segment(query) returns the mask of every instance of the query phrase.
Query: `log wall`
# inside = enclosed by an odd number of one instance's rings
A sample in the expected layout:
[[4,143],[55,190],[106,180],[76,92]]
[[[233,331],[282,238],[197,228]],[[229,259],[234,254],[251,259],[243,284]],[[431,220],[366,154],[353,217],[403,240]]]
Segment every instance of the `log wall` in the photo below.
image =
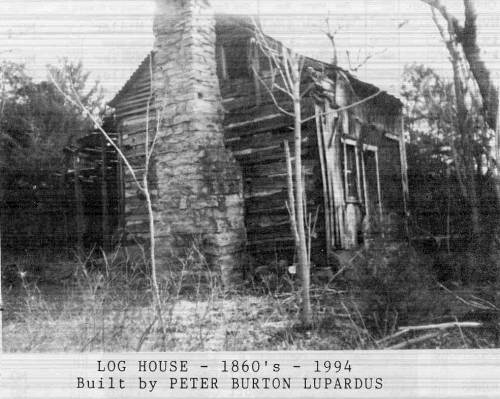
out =
[[[287,175],[283,142],[288,139],[293,155],[293,118],[280,113],[263,87],[259,87],[251,72],[230,64],[232,59],[221,60],[225,47],[248,45],[251,35],[248,26],[239,26],[219,19],[216,27],[217,69],[224,113],[223,123],[225,147],[230,149],[241,169],[244,201],[244,220],[247,237],[246,249],[257,265],[285,260],[288,265],[294,260],[294,246],[286,205],[287,199]],[[345,122],[341,134],[357,138],[360,147],[364,143],[378,146],[382,201],[385,214],[394,219],[394,235],[400,234],[403,205],[399,143],[395,138],[400,137],[400,107],[394,98],[383,94],[366,103],[343,113],[342,118]],[[140,165],[143,150],[147,103],[150,94],[149,57],[144,61],[118,96],[114,104],[119,130],[122,134],[123,144],[135,164]],[[327,245],[322,165],[320,161],[316,120],[312,118],[303,128],[302,153],[306,185],[307,211],[313,215],[318,212],[317,222],[313,242],[312,260],[314,264],[324,264],[327,260],[327,248],[335,249],[335,245]],[[129,177],[125,183],[127,229],[138,235],[145,234],[147,230],[144,202],[137,196]],[[337,79],[335,103],[340,107],[375,93],[379,89],[353,79],[349,85],[343,84],[341,79]],[[310,95],[304,99],[302,119],[313,117],[317,101],[329,104],[327,100]],[[309,59],[310,66],[318,70],[327,65]],[[284,97],[277,96],[281,105],[286,108],[290,106]],[[345,202],[335,212],[345,212]],[[240,76],[227,76],[237,70]],[[156,174],[153,169],[152,178],[154,184]],[[151,116],[150,126],[156,125]],[[151,115],[156,113],[152,107]]]
[[[284,139],[289,142],[292,158],[294,153],[294,141],[293,118],[285,115],[279,111],[266,91],[252,76],[250,72],[241,77],[225,79],[219,66],[219,76],[224,109],[226,113],[224,121],[226,147],[231,149],[242,169],[245,206],[245,223],[247,234],[247,251],[255,265],[285,262],[290,265],[294,260],[294,241],[290,228],[289,214],[286,205],[288,201],[287,186],[287,172],[284,148]],[[316,264],[322,264],[326,261],[321,170],[318,155],[315,120],[311,121],[303,125],[302,138],[302,154],[306,191],[307,211],[313,217],[318,213],[315,231],[315,237],[312,242],[312,261]],[[250,35],[249,30],[244,28],[239,29],[221,24],[218,29],[217,42],[218,47],[248,46]],[[302,119],[314,116],[314,101],[309,96],[302,105]],[[283,107],[291,110],[291,102],[277,91],[275,96]],[[230,63],[235,61],[228,58],[226,68],[232,69]],[[239,42],[235,43],[235,37],[239,37]]]
[[[121,146],[130,163],[137,171],[138,177],[142,179],[145,149],[145,130],[148,101],[150,105],[149,118],[150,133],[154,134],[156,126],[156,113],[155,102],[151,95],[150,57],[147,56],[134,73],[125,87],[118,94],[110,105],[115,108],[116,128],[121,136]],[[125,222],[121,226],[128,235],[125,239],[142,241],[146,240],[148,233],[148,221],[146,203],[137,188],[128,169],[121,163],[121,167],[124,176],[122,189],[124,201],[123,208]],[[153,164],[151,176],[154,183],[155,169]],[[156,185],[153,184],[152,191],[154,197],[156,193]],[[151,59],[154,63],[154,58]]]

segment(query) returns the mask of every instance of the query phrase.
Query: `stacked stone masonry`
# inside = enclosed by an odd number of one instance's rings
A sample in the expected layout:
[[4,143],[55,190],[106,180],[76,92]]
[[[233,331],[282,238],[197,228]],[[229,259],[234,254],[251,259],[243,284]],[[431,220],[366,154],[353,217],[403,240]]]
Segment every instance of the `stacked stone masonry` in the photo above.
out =
[[216,71],[215,48],[215,19],[209,4],[202,0],[158,0],[154,28],[155,40],[153,70],[153,89],[160,120],[154,168],[158,194],[155,205],[157,222],[158,259],[168,259],[170,255],[182,255],[196,240],[212,265],[222,272],[223,281],[227,283],[235,277],[235,266],[239,265],[245,238],[241,171],[230,151],[225,148],[223,138],[221,96]]

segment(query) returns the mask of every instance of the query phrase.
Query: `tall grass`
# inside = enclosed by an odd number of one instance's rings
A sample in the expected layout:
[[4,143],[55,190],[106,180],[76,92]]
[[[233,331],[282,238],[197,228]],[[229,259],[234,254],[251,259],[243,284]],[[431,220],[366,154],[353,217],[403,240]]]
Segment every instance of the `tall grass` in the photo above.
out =
[[[96,251],[83,259],[56,263],[64,271],[65,281],[45,281],[32,274],[37,269],[36,258],[26,258],[15,272],[18,283],[8,289],[3,333],[5,350],[13,352],[149,351],[244,350],[373,349],[390,345],[384,338],[406,323],[438,321],[444,315],[456,316],[456,298],[449,293],[432,291],[430,277],[423,275],[429,270],[418,255],[402,248],[383,247],[361,251],[353,266],[341,276],[323,283],[317,280],[310,291],[314,317],[312,330],[302,330],[299,321],[299,287],[293,276],[264,274],[252,283],[231,292],[223,290],[218,273],[212,271],[198,247],[194,245],[182,258],[173,258],[159,280],[165,329],[160,328],[157,312],[149,282],[149,267],[140,248],[130,251],[121,248],[105,257]],[[444,347],[479,347],[492,346],[487,335],[457,330],[422,344]],[[42,274],[58,275],[53,264],[53,270]]]

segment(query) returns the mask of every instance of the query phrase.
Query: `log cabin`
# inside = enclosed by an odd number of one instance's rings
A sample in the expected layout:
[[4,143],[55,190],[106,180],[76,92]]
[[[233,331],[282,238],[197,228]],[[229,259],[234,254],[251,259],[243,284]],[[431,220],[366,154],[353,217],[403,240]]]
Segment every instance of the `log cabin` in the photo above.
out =
[[[225,282],[248,271],[248,259],[255,265],[271,263],[290,264],[294,262],[294,243],[287,206],[287,171],[284,142],[289,140],[293,154],[294,118],[281,112],[264,86],[272,74],[272,65],[256,44],[256,26],[250,18],[214,14],[207,0],[157,0],[154,28],[155,46],[109,104],[115,111],[116,128],[125,153],[139,172],[143,169],[147,125],[150,142],[156,137],[149,178],[152,186],[159,263],[167,265],[169,255],[181,253],[196,241],[209,261],[219,269]],[[398,99],[370,84],[361,81],[337,66],[305,57],[301,83],[307,91],[302,100],[302,155],[307,215],[311,232],[311,259],[313,265],[328,265],[334,252],[354,249],[378,236],[387,239],[404,238],[407,194],[405,149],[402,127],[402,104]],[[137,239],[148,235],[146,207],[129,174],[125,173],[123,189],[124,229]],[[285,109],[290,109],[290,101],[279,92],[273,92],[276,101]],[[268,38],[276,46],[283,46],[278,41]]]

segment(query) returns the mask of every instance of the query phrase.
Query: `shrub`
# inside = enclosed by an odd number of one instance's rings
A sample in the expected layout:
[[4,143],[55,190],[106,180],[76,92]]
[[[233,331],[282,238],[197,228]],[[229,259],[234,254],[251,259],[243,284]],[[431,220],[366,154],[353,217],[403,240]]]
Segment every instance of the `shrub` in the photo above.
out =
[[441,307],[435,279],[429,263],[426,259],[405,244],[388,244],[380,242],[367,249],[362,250],[354,262],[353,269],[348,281],[354,296],[353,300],[357,305],[363,318],[363,322],[372,333],[381,337],[392,333],[401,325],[416,323],[423,320],[429,320],[429,315],[437,316],[446,312],[446,307]]

